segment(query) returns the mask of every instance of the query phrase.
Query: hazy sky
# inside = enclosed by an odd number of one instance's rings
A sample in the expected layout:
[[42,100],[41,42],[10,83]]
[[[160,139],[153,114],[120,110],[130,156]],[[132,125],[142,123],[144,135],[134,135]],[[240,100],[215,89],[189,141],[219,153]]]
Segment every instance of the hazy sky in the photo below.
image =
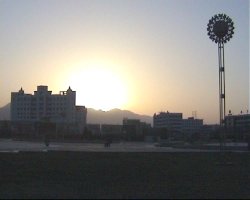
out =
[[196,111],[198,118],[203,118],[205,123],[218,123],[219,116],[218,91],[218,64],[217,45],[211,41],[207,35],[207,23],[212,16],[219,13],[224,13],[231,17],[235,24],[235,34],[229,43],[225,44],[226,84],[226,97],[227,113],[230,108],[234,114],[247,111],[249,107],[249,1],[245,0],[0,0],[0,103],[0,107],[10,102],[10,92],[19,90],[21,86],[26,93],[33,93],[38,85],[47,85],[54,94],[66,89],[70,86],[76,93],[76,104],[106,110],[116,107],[133,111],[140,114],[152,115],[160,111],[182,112],[185,118],[192,115],[192,111]]

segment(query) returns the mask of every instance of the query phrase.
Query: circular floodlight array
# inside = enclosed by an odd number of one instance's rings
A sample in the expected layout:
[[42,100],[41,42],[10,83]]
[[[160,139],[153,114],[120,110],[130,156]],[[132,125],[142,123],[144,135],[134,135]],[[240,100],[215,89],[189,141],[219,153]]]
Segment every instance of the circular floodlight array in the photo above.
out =
[[209,38],[216,43],[225,43],[229,41],[234,33],[234,24],[231,18],[224,14],[216,14],[218,15],[214,15],[209,21],[207,28]]

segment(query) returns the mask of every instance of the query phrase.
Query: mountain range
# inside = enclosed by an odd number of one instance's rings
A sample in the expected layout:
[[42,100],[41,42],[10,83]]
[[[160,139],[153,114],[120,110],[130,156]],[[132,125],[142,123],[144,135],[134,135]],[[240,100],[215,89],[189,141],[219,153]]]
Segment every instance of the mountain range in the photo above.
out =
[[[117,124],[121,125],[123,120],[123,118],[134,119],[138,119],[142,122],[144,122],[152,124],[152,120],[153,122],[152,116],[144,115],[137,114],[127,110],[115,109],[113,109],[108,111],[96,110],[92,108],[87,108],[87,123],[90,124]],[[10,120],[10,103],[8,103],[8,104],[0,108],[0,120]]]

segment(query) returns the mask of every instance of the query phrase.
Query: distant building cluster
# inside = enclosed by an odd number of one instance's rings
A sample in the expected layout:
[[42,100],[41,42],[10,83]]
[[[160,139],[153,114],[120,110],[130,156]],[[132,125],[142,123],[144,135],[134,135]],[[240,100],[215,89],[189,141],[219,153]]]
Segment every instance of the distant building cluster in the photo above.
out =
[[122,125],[112,124],[87,124],[87,127],[91,132],[94,136],[99,136],[104,137],[108,135],[112,135],[112,137],[117,138],[119,138],[131,141],[134,140],[143,140],[145,135],[151,128],[151,124],[146,123],[142,122],[138,119],[132,119],[124,118],[123,121]]
[[[197,119],[195,114],[195,116],[184,119],[182,113],[168,112],[161,112],[153,115],[153,128],[149,123],[142,122],[138,119],[133,119],[123,118],[122,125],[114,124],[87,124],[87,107],[75,105],[76,96],[76,92],[69,87],[66,91],[62,91],[58,94],[54,94],[48,90],[48,86],[40,85],[33,94],[26,94],[22,88],[17,92],[11,92],[11,121],[4,121],[0,122],[0,130],[3,135],[8,135],[9,132],[16,137],[20,136],[40,138],[48,134],[51,138],[58,139],[72,138],[79,139],[104,139],[110,137],[117,139],[132,141],[158,141],[159,139],[174,140],[194,141],[202,139],[220,139],[220,125],[203,125],[203,119]],[[250,114],[245,114],[233,115],[230,113],[225,117],[226,137],[232,140],[243,140],[250,135]]]
[[176,135],[187,134],[189,135],[192,134],[203,131],[202,130],[203,124],[203,119],[195,119],[194,117],[190,117],[186,119],[183,119],[183,114],[181,113],[171,113],[167,111],[168,112],[161,112],[158,114],[154,114],[153,119],[153,127],[156,128],[164,128],[170,132]]
[[[182,113],[172,113],[168,112],[161,112],[157,114],[154,114],[153,119],[153,127],[158,130],[161,129],[163,133],[161,134],[169,135],[166,137],[173,137],[179,139],[183,139],[187,138],[191,139],[195,137],[199,137],[200,138],[210,136],[208,137],[213,138],[220,139],[220,125],[203,125],[203,119],[197,119],[193,117],[190,117],[186,119],[182,119]],[[232,115],[230,111],[228,116],[225,117],[225,130],[226,138],[230,140],[236,141],[240,141],[245,140],[250,137],[250,114],[246,114]]]

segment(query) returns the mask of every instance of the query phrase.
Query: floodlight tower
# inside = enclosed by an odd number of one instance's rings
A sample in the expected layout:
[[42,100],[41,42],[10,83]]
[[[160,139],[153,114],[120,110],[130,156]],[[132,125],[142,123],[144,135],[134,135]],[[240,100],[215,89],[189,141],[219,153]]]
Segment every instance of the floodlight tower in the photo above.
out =
[[219,99],[220,121],[220,125],[222,132],[222,146],[224,146],[225,132],[225,113],[226,109],[225,92],[225,71],[224,50],[224,44],[229,41],[234,33],[234,24],[231,18],[224,14],[216,14],[210,19],[208,24],[207,25],[207,29],[209,38],[218,45],[218,53],[219,75]]

